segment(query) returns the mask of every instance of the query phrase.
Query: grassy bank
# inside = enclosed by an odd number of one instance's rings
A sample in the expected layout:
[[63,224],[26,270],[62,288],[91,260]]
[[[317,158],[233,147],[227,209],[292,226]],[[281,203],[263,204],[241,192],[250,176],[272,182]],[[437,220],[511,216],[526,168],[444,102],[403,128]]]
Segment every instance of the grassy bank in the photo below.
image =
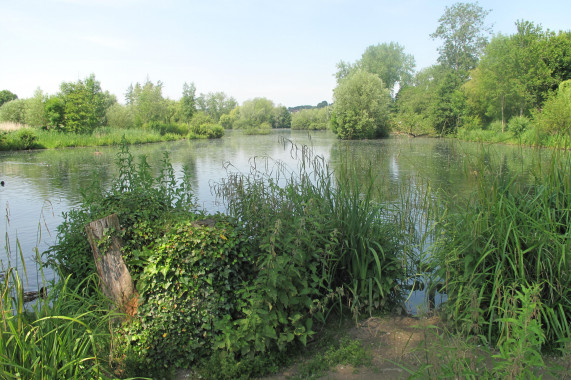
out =
[[53,149],[71,147],[110,146],[119,146],[123,140],[130,145],[137,144],[172,141],[184,139],[195,139],[218,138],[223,136],[225,131],[221,128],[205,127],[201,129],[185,127],[175,128],[167,128],[159,124],[157,128],[139,129],[122,129],[106,127],[99,128],[89,134],[81,133],[50,131],[18,125],[6,125],[0,132],[0,150]]

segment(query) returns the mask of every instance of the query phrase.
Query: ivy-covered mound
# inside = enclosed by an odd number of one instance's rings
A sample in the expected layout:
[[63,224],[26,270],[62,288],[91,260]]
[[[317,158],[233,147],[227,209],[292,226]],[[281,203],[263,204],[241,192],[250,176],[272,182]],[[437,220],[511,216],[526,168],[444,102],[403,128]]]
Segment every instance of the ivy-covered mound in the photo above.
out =
[[137,362],[136,367],[144,368],[162,366],[166,369],[171,366],[184,367],[211,353],[214,322],[228,316],[237,316],[237,291],[253,272],[248,246],[244,236],[236,225],[227,221],[209,219],[208,223],[186,220],[178,222],[166,229],[163,236],[147,247],[133,253],[130,267],[136,271],[135,281],[141,298],[137,316],[123,328],[129,340],[128,357]]

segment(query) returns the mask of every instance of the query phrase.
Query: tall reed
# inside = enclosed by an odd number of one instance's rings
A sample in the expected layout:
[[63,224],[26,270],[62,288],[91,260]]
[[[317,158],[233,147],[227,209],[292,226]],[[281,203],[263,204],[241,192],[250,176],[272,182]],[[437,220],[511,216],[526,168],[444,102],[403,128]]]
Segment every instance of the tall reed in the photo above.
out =
[[365,175],[365,181],[358,177],[354,168],[342,164],[336,173],[329,166],[323,157],[314,155],[310,147],[304,146],[299,147],[288,140],[283,140],[284,148],[289,148],[298,165],[296,169],[286,167],[283,163],[265,159],[254,159],[249,174],[229,173],[228,178],[215,187],[216,194],[224,200],[230,213],[244,222],[250,235],[259,244],[270,236],[275,225],[279,223],[281,229],[287,231],[275,245],[298,235],[299,221],[303,222],[302,228],[311,229],[313,238],[304,249],[316,252],[322,250],[331,253],[319,263],[322,288],[321,293],[337,291],[345,295],[352,311],[358,316],[363,310],[370,313],[379,309],[390,309],[402,300],[399,285],[403,280],[405,267],[399,247],[399,236],[394,224],[389,222],[390,216],[388,209],[379,202],[376,193],[377,179],[371,169]]
[[569,339],[571,331],[571,281],[570,270],[571,248],[571,169],[570,156],[565,153],[556,153],[546,167],[537,167],[532,185],[524,185],[517,174],[482,161],[474,175],[478,176],[477,187],[469,199],[446,205],[447,211],[438,221],[436,234],[440,237],[433,247],[431,262],[437,276],[444,280],[448,299],[445,310],[449,317],[465,331],[483,336],[491,345],[507,339],[512,332],[508,322],[520,306],[515,300],[517,294],[527,287],[538,287],[537,313],[533,316],[542,327],[546,344],[559,346]]

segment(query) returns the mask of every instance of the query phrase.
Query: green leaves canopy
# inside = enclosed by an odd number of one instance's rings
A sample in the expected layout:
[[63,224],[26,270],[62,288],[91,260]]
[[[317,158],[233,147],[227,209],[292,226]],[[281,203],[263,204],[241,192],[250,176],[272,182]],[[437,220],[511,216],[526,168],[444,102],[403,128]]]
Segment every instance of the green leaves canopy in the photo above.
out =
[[443,44],[438,50],[440,54],[439,61],[440,63],[453,69],[463,77],[467,76],[468,72],[476,67],[480,55],[487,44],[488,40],[486,35],[491,32],[491,28],[485,25],[484,21],[489,12],[476,4],[470,3],[457,3],[449,7],[446,7],[445,12],[439,19],[439,25],[435,32],[430,35],[433,39],[439,39],[443,40]]
[[383,137],[388,136],[389,107],[391,100],[389,92],[384,86],[382,80],[376,75],[360,70],[342,80],[334,91],[334,102],[332,120],[332,129],[342,139],[359,139]]

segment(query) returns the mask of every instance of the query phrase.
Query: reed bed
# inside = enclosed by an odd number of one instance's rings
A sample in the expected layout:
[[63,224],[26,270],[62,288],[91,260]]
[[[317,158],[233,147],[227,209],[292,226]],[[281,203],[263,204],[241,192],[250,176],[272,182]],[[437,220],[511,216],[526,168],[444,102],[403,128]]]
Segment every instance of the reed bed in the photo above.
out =
[[[448,299],[444,309],[448,317],[461,331],[479,336],[491,345],[501,345],[513,337],[519,327],[542,342],[541,347],[563,348],[571,336],[571,278],[570,274],[571,242],[571,162],[568,153],[556,152],[548,165],[538,166],[534,173],[531,186],[520,180],[519,175],[482,160],[474,172],[478,177],[475,190],[470,198],[446,203],[435,229],[438,239],[432,247],[430,261],[436,277],[444,281]],[[522,300],[534,306],[527,319],[521,320],[522,310],[529,310]],[[536,322],[541,329],[530,328]]]

